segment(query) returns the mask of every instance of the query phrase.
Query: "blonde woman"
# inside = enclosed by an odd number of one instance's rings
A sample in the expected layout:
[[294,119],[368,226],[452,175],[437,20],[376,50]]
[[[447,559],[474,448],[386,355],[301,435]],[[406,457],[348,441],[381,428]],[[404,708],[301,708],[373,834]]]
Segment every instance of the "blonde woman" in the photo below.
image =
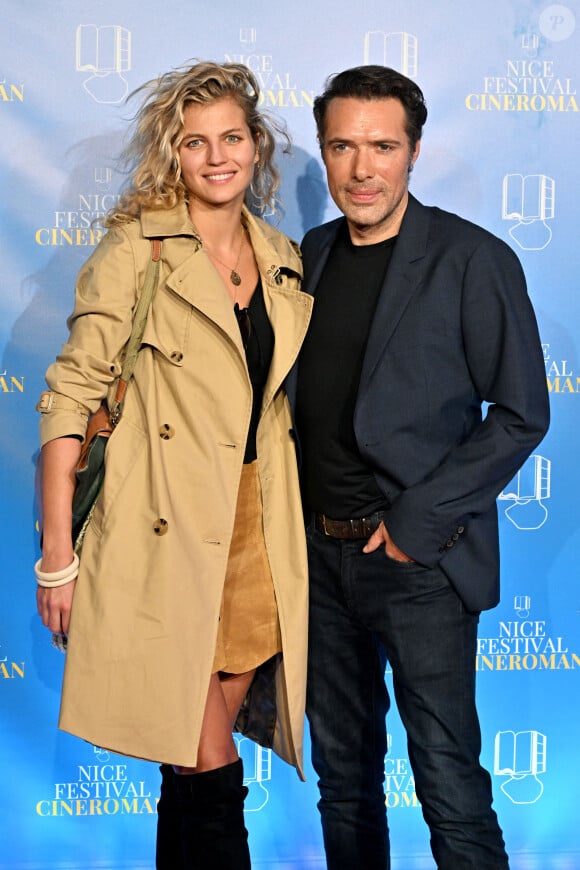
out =
[[[142,101],[128,151],[134,167],[130,182],[106,222],[109,231],[79,273],[68,341],[46,375],[49,391],[41,397],[43,549],[37,568],[39,613],[45,625],[68,641],[59,727],[95,744],[123,754],[163,762],[156,865],[159,870],[248,868],[250,863],[243,817],[243,770],[231,732],[236,723],[301,771],[307,624],[306,564],[292,422],[283,382],[297,356],[308,325],[312,302],[300,289],[301,261],[296,244],[251,213],[272,206],[278,180],[272,161],[275,144],[272,126],[258,111],[259,91],[253,74],[243,65],[203,63],[168,73],[140,89]],[[154,238],[162,241],[160,278],[120,421],[107,446],[105,483],[86,534],[78,575],[70,533],[74,470],[89,417],[115,385]]]

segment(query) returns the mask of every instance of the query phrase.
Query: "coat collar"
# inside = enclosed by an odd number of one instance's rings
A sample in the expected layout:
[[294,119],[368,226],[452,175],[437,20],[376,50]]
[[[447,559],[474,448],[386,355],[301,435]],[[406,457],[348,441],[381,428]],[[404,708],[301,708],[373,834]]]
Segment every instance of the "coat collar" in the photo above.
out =
[[[289,239],[264,221],[258,219],[244,206],[242,210],[242,221],[249,233],[261,274],[275,280],[279,270],[288,270],[302,277],[302,268],[299,247]],[[144,238],[183,238],[187,243],[179,248],[179,252],[174,248],[170,248],[168,253],[163,258],[172,270],[177,269],[183,250],[189,254],[197,252],[203,245],[202,239],[192,222],[185,201],[169,209],[143,209],[140,217],[141,231]],[[193,240],[192,246],[187,240]]]
[[181,202],[170,209],[142,209],[140,218],[142,233],[145,238],[165,238],[177,236],[186,236],[193,237],[202,242],[192,223],[185,202]]
[[[285,236],[264,221],[256,218],[244,205],[242,211],[242,221],[249,232],[255,252],[264,259],[273,259],[270,269],[283,268],[291,269],[301,275],[302,271],[298,246]],[[202,240],[191,220],[186,203],[182,202],[170,209],[143,209],[140,216],[142,234],[145,239],[156,238],[184,237],[193,239],[201,246]]]
[[[312,298],[296,288],[296,280],[302,279],[302,262],[298,246],[287,237],[265,222],[256,218],[244,207],[242,213],[242,220],[248,231],[262,281],[266,309],[275,334],[274,354],[264,394],[264,409],[272,399],[295,360],[307,329],[311,314]],[[146,238],[172,239],[171,244],[164,245],[162,258],[170,272],[166,280],[166,285],[216,324],[236,346],[245,364],[245,354],[233,309],[217,274],[205,252],[201,238],[192,223],[185,202],[169,210],[143,210],[141,217],[142,234]]]
[[[232,321],[231,307],[220,280],[207,255],[200,237],[191,221],[185,204],[180,204],[171,210],[143,213],[141,220],[143,236],[169,238],[173,241],[163,247],[162,259],[169,272],[166,282],[168,287],[221,326],[229,333]],[[302,279],[302,264],[298,246],[291,242],[287,237],[254,216],[244,207],[242,211],[242,220],[248,231],[262,281],[265,298],[279,285],[281,273]]]

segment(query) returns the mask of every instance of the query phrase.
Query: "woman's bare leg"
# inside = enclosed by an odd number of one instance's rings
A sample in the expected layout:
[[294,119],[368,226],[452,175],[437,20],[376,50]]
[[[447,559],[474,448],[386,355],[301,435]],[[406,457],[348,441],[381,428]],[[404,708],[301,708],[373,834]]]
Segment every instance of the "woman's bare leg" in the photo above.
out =
[[179,766],[173,767],[177,774],[193,774],[222,767],[239,759],[237,749],[232,736],[232,730],[240,708],[254,677],[255,669],[242,674],[230,675],[213,674],[210,681],[198,751],[197,767],[193,768]]
[[250,870],[251,865],[244,819],[244,800],[248,791],[243,782],[243,768],[232,734],[236,717],[253,678],[255,670],[239,675],[211,675],[198,750],[196,768],[162,766],[168,784],[166,805],[162,805],[164,824],[158,832],[157,870],[187,870],[191,867],[202,867],[206,870]]

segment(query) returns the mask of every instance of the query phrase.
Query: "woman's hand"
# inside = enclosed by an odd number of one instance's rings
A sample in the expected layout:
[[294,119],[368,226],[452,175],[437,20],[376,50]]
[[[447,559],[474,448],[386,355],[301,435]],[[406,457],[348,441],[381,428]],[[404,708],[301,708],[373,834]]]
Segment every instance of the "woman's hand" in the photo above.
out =
[[69,630],[71,609],[76,583],[75,579],[66,584],[52,589],[46,587],[38,586],[36,596],[38,612],[44,625],[56,634],[67,635]]

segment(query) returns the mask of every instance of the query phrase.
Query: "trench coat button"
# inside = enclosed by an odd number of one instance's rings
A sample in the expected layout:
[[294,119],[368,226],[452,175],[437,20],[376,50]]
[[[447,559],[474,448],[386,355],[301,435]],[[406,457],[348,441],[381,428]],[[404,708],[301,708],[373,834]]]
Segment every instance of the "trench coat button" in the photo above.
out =
[[181,362],[183,359],[183,354],[181,351],[175,350],[171,352],[170,357],[172,361],[177,362]]
[[160,427],[159,432],[160,437],[164,440],[168,440],[174,437],[175,433],[174,427],[167,423],[165,423]]
[[168,521],[162,518],[158,518],[153,525],[153,530],[158,536],[162,536],[166,534],[168,530]]

